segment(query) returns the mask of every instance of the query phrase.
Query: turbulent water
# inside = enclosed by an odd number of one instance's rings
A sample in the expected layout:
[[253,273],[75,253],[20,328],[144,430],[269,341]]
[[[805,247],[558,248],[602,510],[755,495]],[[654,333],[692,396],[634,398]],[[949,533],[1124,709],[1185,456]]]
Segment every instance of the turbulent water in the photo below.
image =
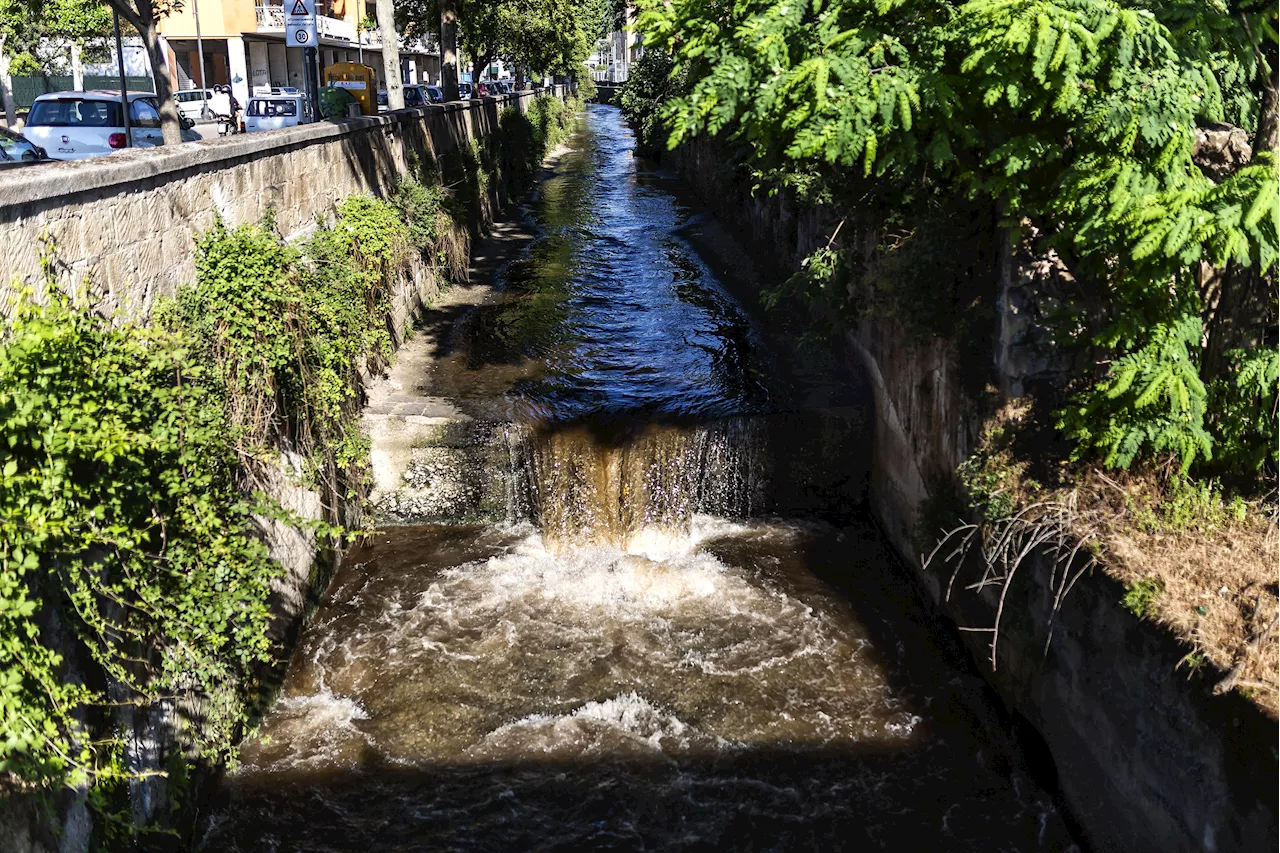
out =
[[[768,350],[746,317],[676,232],[688,211],[635,167],[630,134],[613,108],[591,106],[571,153],[529,209],[543,234],[507,275],[508,293],[464,321],[453,379],[482,383],[487,364],[534,364],[500,389],[537,421],[538,437],[523,457],[537,524],[387,528],[349,557],[301,639],[279,698],[243,751],[200,835],[199,849],[207,851],[843,850],[1024,851],[1071,849],[1071,838],[947,636],[935,629],[873,525],[761,518],[783,458],[813,454],[801,433],[758,424],[785,396],[770,384]],[[536,322],[491,323],[495,316],[524,317],[532,305],[547,312]],[[601,412],[612,425],[607,439],[584,421]]]

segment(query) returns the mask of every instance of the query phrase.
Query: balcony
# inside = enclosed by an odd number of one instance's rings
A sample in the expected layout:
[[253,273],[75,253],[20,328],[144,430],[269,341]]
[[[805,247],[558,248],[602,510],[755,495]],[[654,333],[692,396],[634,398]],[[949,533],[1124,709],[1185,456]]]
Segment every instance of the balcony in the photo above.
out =
[[[356,44],[356,33],[355,26],[347,21],[318,14],[317,19],[318,36],[325,38]],[[256,30],[261,33],[274,32],[283,32],[286,28],[286,18],[283,6],[259,5],[256,9]]]

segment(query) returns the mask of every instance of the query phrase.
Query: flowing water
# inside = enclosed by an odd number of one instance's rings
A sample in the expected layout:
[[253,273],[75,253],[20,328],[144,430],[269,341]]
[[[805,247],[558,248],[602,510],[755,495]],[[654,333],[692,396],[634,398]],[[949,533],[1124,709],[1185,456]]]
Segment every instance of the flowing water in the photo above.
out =
[[465,317],[438,381],[462,396],[499,396],[520,403],[522,450],[511,455],[529,486],[528,507],[503,524],[387,528],[348,558],[299,643],[280,696],[225,782],[198,848],[207,851],[842,850],[1067,851],[1073,842],[952,640],[931,621],[875,527],[853,506],[831,508],[843,522],[766,517],[779,476],[816,452],[805,432],[775,418],[804,396],[748,317],[678,233],[692,212],[632,157],[632,136],[612,107],[590,106],[570,152],[527,209],[541,235],[505,273],[502,297]]

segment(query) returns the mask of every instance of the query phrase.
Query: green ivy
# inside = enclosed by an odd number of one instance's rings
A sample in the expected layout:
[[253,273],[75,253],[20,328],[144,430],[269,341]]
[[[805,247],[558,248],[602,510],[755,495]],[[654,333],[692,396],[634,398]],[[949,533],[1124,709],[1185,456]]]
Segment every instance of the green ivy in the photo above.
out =
[[[254,515],[267,510],[239,489],[238,459],[215,372],[202,363],[191,336],[180,332],[121,323],[78,306],[51,287],[42,294],[26,293],[14,303],[0,333],[0,509],[0,769],[40,783],[97,784],[127,775],[114,740],[94,741],[92,723],[107,704],[103,675],[117,685],[111,701],[145,705],[180,696],[200,700],[202,720],[186,732],[196,754],[212,760],[226,757],[242,715],[236,684],[253,687],[256,667],[270,659],[267,601],[271,579],[279,572],[255,532]],[[84,674],[90,662],[100,675],[90,678]],[[83,675],[67,678],[72,663]]]

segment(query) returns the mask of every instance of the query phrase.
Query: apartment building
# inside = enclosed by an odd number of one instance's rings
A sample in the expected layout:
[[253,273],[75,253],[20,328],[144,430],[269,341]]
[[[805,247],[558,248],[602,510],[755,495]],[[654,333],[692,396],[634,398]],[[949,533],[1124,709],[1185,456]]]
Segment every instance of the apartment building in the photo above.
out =
[[[230,84],[237,99],[245,104],[255,88],[304,85],[303,49],[285,45],[286,14],[283,3],[291,0],[187,0],[161,21],[160,32],[167,51],[169,73],[175,90]],[[374,18],[374,3],[369,0],[316,0],[320,69],[339,62],[362,62],[373,67],[384,87],[381,37],[377,29],[361,30],[359,21]],[[439,82],[441,57],[435,40],[406,42],[402,38],[400,48],[402,83]],[[197,14],[204,57],[204,69],[200,67],[197,39]]]

